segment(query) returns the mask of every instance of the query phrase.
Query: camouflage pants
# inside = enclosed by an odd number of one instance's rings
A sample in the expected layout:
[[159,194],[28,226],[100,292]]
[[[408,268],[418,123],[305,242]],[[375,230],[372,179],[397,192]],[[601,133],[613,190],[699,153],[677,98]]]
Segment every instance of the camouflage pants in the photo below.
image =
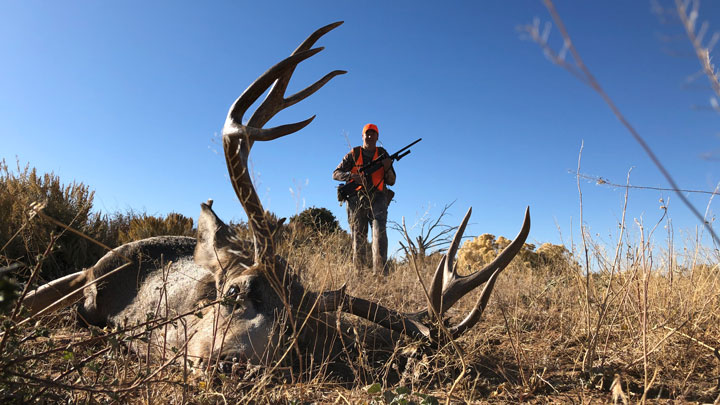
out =
[[387,251],[388,243],[386,231],[388,201],[384,192],[376,192],[371,201],[364,195],[354,196],[347,203],[348,221],[352,232],[353,262],[356,269],[361,269],[367,266],[367,247],[368,227],[372,227],[372,265],[374,274],[387,274]]

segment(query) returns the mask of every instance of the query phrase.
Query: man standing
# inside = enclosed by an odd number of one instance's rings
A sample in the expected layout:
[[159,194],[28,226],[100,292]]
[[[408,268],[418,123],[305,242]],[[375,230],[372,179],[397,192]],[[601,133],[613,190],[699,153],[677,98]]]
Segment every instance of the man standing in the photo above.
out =
[[371,174],[363,175],[357,169],[387,153],[382,147],[376,146],[379,134],[378,127],[373,124],[366,124],[362,132],[363,146],[353,148],[342,160],[333,173],[333,180],[357,183],[355,191],[350,197],[347,202],[348,221],[351,229],[353,250],[353,262],[357,270],[365,266],[365,247],[367,243],[368,225],[372,226],[372,243],[373,271],[377,274],[387,274],[386,262],[388,241],[386,233],[387,209],[391,199],[391,191],[386,187],[395,183],[396,175],[392,165],[392,160],[388,158],[384,159],[380,168]]

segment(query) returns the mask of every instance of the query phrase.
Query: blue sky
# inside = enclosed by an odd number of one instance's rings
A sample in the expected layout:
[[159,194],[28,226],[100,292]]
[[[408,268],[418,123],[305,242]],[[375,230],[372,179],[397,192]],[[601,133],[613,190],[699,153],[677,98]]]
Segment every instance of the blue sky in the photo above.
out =
[[[666,181],[598,96],[565,71],[549,62],[536,44],[523,39],[516,27],[551,18],[539,1],[494,2],[338,1],[97,2],[1,1],[0,10],[0,158],[54,172],[66,182],[81,181],[96,190],[96,208],[104,212],[132,209],[163,215],[173,211],[197,218],[200,202],[213,197],[217,213],[227,221],[245,217],[229,183],[218,137],[229,105],[262,72],[291,53],[306,36],[323,25],[342,19],[345,23],[318,42],[327,49],[299,66],[287,92],[298,91],[333,69],[348,70],[310,98],[280,113],[269,125],[289,123],[317,114],[315,121],[301,132],[271,143],[256,144],[251,155],[259,192],[267,209],[288,217],[308,206],[329,207],[347,229],[344,207],[337,205],[331,172],[351,145],[359,145],[361,126],[371,121],[379,126],[381,143],[391,152],[422,136],[410,155],[397,164],[396,202],[390,204],[389,219],[414,223],[429,207],[431,216],[439,214],[442,206],[456,200],[447,221],[456,225],[468,207],[474,207],[469,234],[491,233],[512,238],[519,229],[525,207],[530,205],[533,223],[529,243],[568,242],[579,235],[580,206],[575,176],[580,146],[584,141],[581,171],[621,184],[632,167],[631,184],[667,188]],[[700,69],[679,26],[660,23],[646,1],[557,1],[556,6],[586,64],[684,189],[712,190],[720,180],[717,162],[699,157],[717,149],[719,115],[692,106],[707,106],[712,95],[704,77],[687,87],[685,79]],[[623,190],[582,181],[585,222],[599,239],[612,242],[622,210]],[[667,192],[632,190],[627,220],[642,219],[649,229],[661,217],[659,198],[670,199],[669,212],[678,239],[693,234],[698,224],[677,197]],[[711,32],[720,28],[720,6],[704,1],[700,20],[709,20]],[[704,212],[708,195],[689,194],[692,201]],[[554,28],[550,39],[558,46],[559,34]],[[400,235],[390,234],[393,249]],[[659,245],[666,232],[656,231]]]

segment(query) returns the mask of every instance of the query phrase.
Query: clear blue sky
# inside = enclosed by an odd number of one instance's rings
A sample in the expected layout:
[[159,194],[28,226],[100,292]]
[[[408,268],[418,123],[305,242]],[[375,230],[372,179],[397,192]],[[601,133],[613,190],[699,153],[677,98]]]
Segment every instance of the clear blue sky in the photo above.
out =
[[[347,70],[315,95],[278,115],[269,125],[289,123],[317,114],[316,120],[301,132],[271,143],[256,144],[252,154],[258,189],[266,208],[287,217],[310,205],[330,208],[346,227],[345,210],[337,204],[331,172],[351,145],[359,144],[361,127],[369,121],[379,125],[381,142],[390,152],[421,136],[423,140],[397,166],[396,201],[390,207],[390,220],[414,222],[429,206],[431,216],[456,199],[448,223],[457,224],[468,207],[474,207],[469,234],[491,233],[512,238],[520,227],[525,206],[530,206],[533,222],[529,243],[558,242],[579,236],[579,202],[575,176],[581,141],[585,141],[581,171],[621,183],[632,166],[632,184],[664,187],[668,184],[598,96],[565,71],[549,62],[536,44],[522,39],[516,28],[538,17],[544,22],[550,17],[539,1],[494,2],[342,1],[234,1],[198,2],[1,1],[0,14],[0,158],[57,173],[65,182],[80,181],[96,189],[96,208],[104,212],[132,209],[163,215],[173,211],[197,218],[200,202],[213,197],[217,213],[227,221],[245,218],[228,180],[218,135],[231,102],[262,72],[291,53],[306,36],[323,25],[343,19],[346,23],[318,42],[327,49],[298,67],[288,93],[301,89],[335,68]],[[684,36],[668,44],[659,35],[681,35],[680,27],[660,24],[646,1],[557,1],[556,6],[587,65],[683,188],[712,190],[720,180],[717,162],[702,159],[699,155],[717,150],[719,115],[693,109],[694,105],[708,106],[711,94],[703,77],[689,89],[683,82],[700,68]],[[585,222],[604,241],[618,229],[624,190],[583,182]],[[677,236],[699,225],[676,197],[668,192],[636,190],[630,193],[628,220],[642,217],[649,229],[661,216],[659,197],[670,198],[670,213]],[[701,19],[711,21],[711,31],[720,29],[720,6],[708,1],[702,4]],[[708,197],[692,194],[690,199],[704,212]],[[559,45],[559,34],[554,28],[551,38]],[[400,235],[391,233],[392,249]]]

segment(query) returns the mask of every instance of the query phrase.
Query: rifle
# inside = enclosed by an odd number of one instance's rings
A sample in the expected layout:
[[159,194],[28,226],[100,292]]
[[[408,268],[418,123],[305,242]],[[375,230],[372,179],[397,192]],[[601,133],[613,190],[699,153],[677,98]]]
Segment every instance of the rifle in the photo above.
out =
[[[383,166],[382,161],[386,158],[392,159],[390,161],[400,160],[411,152],[409,148],[422,140],[422,138],[419,138],[408,145],[402,148],[393,154],[388,156],[386,152],[370,162],[362,166],[357,170],[360,174],[364,175],[367,181],[366,184],[371,184],[371,175]],[[348,200],[355,192],[358,184],[352,180],[339,186],[337,191],[338,195],[338,199],[340,202]],[[373,184],[371,189],[375,189],[377,185]]]

